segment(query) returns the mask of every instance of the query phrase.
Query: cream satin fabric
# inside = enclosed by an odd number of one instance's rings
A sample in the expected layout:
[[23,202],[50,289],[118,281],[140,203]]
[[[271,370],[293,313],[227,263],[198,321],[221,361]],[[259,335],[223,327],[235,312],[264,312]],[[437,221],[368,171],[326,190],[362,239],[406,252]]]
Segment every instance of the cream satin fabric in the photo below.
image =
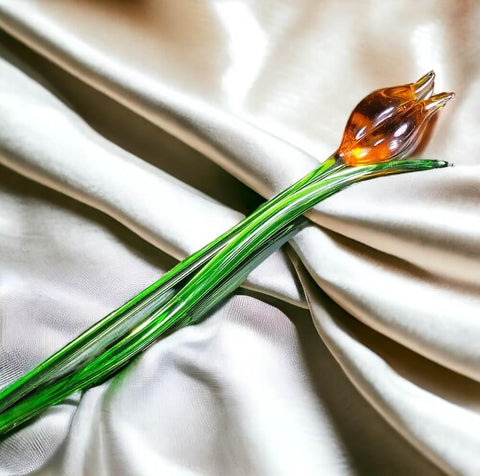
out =
[[480,8],[477,2],[290,2],[115,0],[0,0],[1,47],[0,72],[0,124],[2,285],[0,385],[7,384],[161,275],[176,262],[223,232],[261,201],[306,174],[337,147],[348,113],[363,96],[375,88],[412,81],[431,68],[438,72],[437,90],[456,90],[458,98],[442,112],[429,142],[419,155],[454,161],[454,168],[376,180],[353,187],[324,202],[309,214],[314,223],[252,273],[242,289],[208,320],[161,340],[118,377],[56,407],[0,443],[0,474],[135,475],[167,475],[467,474],[480,474]]

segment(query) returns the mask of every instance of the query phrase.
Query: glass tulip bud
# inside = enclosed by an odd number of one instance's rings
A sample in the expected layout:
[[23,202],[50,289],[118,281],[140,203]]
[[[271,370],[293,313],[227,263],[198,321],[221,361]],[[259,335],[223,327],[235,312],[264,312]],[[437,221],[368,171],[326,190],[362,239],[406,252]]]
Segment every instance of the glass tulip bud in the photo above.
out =
[[341,159],[345,165],[351,166],[364,165],[395,159],[400,159],[411,153],[419,143],[430,120],[454,95],[453,93],[443,93],[432,95],[434,84],[434,75],[433,71],[426,74],[415,83],[376,90],[364,98],[356,107],[349,117],[340,146],[335,155]]

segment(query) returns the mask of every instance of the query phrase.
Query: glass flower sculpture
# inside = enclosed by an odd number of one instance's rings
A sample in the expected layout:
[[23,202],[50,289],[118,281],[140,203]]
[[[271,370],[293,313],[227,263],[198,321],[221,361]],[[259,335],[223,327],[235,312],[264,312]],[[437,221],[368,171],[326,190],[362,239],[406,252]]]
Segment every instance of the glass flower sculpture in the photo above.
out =
[[25,375],[0,391],[0,435],[5,435],[52,405],[59,403],[73,393],[90,387],[106,380],[166,333],[200,320],[217,304],[238,287],[252,269],[299,231],[308,220],[302,215],[314,205],[354,183],[380,176],[445,167],[447,163],[443,161],[420,159],[404,159],[419,143],[431,118],[453,97],[453,92],[433,95],[434,73],[430,72],[414,83],[377,90],[365,97],[353,111],[348,121],[338,150],[311,173],[259,207],[256,211],[205,247],[181,262],[161,278],[122,306],[105,317]]

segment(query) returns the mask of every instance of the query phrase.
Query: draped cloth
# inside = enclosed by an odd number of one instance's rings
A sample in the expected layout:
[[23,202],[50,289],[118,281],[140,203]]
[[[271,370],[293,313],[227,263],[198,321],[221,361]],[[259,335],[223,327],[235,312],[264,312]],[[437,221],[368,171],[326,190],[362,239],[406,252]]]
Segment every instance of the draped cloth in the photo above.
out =
[[480,474],[480,6],[475,1],[373,2],[300,1],[48,0],[0,0],[0,35],[1,283],[1,319],[0,386],[8,384],[155,280],[179,261],[230,227],[259,204],[309,172],[336,149],[348,114],[359,100],[374,89],[413,81],[432,68],[437,72],[437,91],[456,91],[457,97],[444,111],[417,155],[451,161],[456,167],[373,180],[354,186],[323,202],[308,214],[311,224],[255,270],[240,289],[204,321],[163,338],[110,381],[66,400],[0,442],[0,474],[83,475],[207,475]]

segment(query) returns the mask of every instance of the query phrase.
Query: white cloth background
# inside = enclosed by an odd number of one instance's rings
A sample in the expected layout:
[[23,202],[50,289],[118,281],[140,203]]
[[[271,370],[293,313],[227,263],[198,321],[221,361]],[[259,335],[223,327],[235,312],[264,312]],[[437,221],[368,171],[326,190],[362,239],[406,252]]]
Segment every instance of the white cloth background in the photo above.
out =
[[427,145],[417,155],[453,161],[455,168],[380,179],[352,187],[318,206],[309,216],[315,223],[253,272],[244,287],[210,318],[160,341],[112,381],[69,399],[0,443],[0,474],[106,475],[201,474],[209,475],[480,474],[480,6],[476,1],[384,2],[289,1],[33,0],[0,0],[1,47],[0,74],[1,240],[2,269],[0,386],[12,381],[189,254],[229,227],[261,202],[305,174],[336,149],[348,114],[361,98],[375,88],[413,81],[431,68],[437,72],[437,91],[456,91],[457,97],[441,114]]

